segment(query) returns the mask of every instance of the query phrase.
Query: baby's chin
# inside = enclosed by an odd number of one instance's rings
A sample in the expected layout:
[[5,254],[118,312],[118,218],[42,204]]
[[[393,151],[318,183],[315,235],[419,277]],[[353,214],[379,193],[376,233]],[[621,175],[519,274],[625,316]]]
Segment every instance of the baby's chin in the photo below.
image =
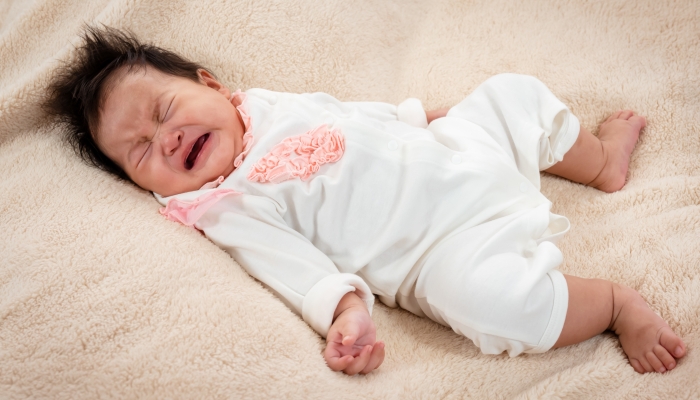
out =
[[146,188],[146,185],[138,185],[141,187],[154,193],[162,197],[168,197],[180,194],[204,189],[217,187],[223,180],[233,172],[235,168],[232,161],[216,168],[211,168],[211,164],[206,166],[207,171],[203,170],[192,173],[192,175],[186,177],[178,176],[179,180],[174,177],[160,179],[158,183],[162,183],[169,182],[165,185],[160,184],[152,185],[148,185],[152,188]]
[[204,179],[190,182],[182,182],[175,186],[163,187],[165,186],[157,186],[150,189],[146,189],[161,197],[169,197],[184,193],[190,192],[198,190],[207,183]]
[[200,180],[195,183],[184,185],[178,188],[162,188],[162,193],[157,190],[152,190],[153,193],[157,194],[162,197],[168,197],[173,196],[184,193],[205,189],[209,189],[217,187],[223,180],[228,174],[224,175],[223,174],[216,177],[217,178],[210,179]]

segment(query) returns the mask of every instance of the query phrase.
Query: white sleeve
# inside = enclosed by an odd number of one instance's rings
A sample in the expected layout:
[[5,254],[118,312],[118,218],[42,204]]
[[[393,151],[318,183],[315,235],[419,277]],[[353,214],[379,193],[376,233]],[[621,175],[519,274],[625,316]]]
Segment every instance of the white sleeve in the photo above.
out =
[[210,208],[196,224],[197,228],[202,230],[210,240],[225,250],[252,276],[267,286],[298,314],[316,331],[325,338],[332,323],[333,314],[341,298],[349,292],[356,292],[365,303],[371,314],[374,298],[368,285],[357,275],[339,272],[334,263],[302,235],[288,227],[275,208],[275,203],[269,199],[253,196],[240,195],[226,197]]
[[362,111],[362,113],[371,118],[377,119],[383,122],[394,121],[401,121],[418,128],[426,128],[428,125],[426,113],[420,100],[416,98],[408,98],[396,106],[392,104],[380,102],[342,102],[327,94],[321,93],[302,94],[302,96],[320,105],[328,106],[329,104],[338,108],[340,112],[346,114],[350,113],[353,109]]

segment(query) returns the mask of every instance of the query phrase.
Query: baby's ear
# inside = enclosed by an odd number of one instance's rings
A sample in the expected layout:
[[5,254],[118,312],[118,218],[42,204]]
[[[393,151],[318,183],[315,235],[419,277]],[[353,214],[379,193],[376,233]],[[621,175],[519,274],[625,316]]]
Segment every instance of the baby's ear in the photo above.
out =
[[212,74],[207,71],[203,69],[198,69],[197,74],[201,83],[219,92],[227,98],[227,99],[231,97],[230,90],[224,85],[217,80]]

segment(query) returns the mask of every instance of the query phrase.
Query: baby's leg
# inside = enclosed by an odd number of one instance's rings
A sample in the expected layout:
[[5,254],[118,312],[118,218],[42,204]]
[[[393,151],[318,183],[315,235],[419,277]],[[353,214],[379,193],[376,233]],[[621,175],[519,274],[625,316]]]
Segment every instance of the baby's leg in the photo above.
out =
[[547,169],[547,172],[593,187],[606,192],[613,192],[619,190],[624,186],[631,153],[636,145],[640,131],[647,125],[644,117],[638,116],[632,111],[627,110],[614,113],[601,125],[598,137],[593,135],[582,127],[574,145],[565,155],[562,161]]
[[612,330],[618,335],[622,346],[633,368],[640,373],[656,371],[663,372],[676,368],[676,359],[685,356],[685,346],[683,342],[660,317],[651,310],[641,296],[634,290],[605,280],[581,278],[565,275],[569,292],[569,300],[568,309],[563,329],[554,347],[561,347],[581,342],[606,330]]

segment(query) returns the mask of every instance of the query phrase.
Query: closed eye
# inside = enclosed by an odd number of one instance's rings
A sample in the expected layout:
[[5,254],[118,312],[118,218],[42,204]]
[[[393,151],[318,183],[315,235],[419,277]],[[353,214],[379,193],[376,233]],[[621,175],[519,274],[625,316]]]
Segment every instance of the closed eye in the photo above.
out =
[[152,145],[152,141],[148,140],[150,141],[144,142],[143,143],[142,148],[143,146],[144,150],[137,164],[137,168],[139,166],[146,156],[149,150]]
[[173,100],[174,102],[174,97],[173,97],[170,102],[167,109],[160,122],[162,122],[161,123],[165,121],[169,113],[172,106]]
[[[146,156],[151,147],[156,134],[154,133],[151,138],[145,138],[141,145],[144,149],[137,163],[136,167],[139,167]],[[161,125],[167,118],[171,108],[174,100],[174,97],[173,97],[161,119],[158,121]]]

